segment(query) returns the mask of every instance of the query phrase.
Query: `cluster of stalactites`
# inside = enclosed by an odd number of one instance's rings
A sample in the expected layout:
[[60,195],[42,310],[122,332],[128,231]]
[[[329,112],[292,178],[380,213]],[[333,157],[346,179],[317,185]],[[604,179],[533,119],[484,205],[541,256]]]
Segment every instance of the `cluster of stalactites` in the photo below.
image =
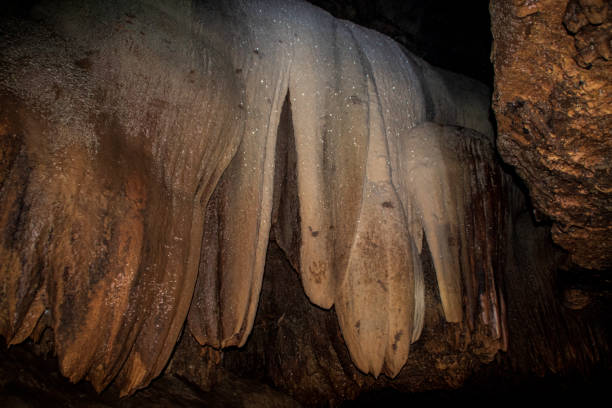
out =
[[[267,32],[258,31],[259,14],[253,14],[252,58],[236,58],[245,77],[248,114],[243,143],[208,205],[199,277],[189,317],[190,330],[200,343],[221,347],[244,344],[250,332],[258,302],[273,211],[275,190],[281,186],[274,178],[278,145],[287,143],[276,139],[291,137],[294,153],[295,178],[300,222],[285,220],[299,228],[277,238],[289,253],[297,241],[298,255],[294,255],[306,294],[313,303],[326,309],[334,306],[353,361],[364,373],[396,375],[407,360],[410,344],[420,337],[425,314],[424,281],[420,257],[424,232],[432,255],[444,314],[448,322],[460,322],[465,317],[473,329],[476,314],[491,330],[492,338],[503,338],[503,301],[496,281],[501,264],[496,264],[506,213],[498,204],[505,185],[493,157],[486,90],[471,80],[433,69],[384,36],[330,16],[309,6],[295,4],[296,20],[282,10],[265,17],[280,25],[264,24]],[[286,95],[291,114],[291,132],[277,132]]]
[[[335,307],[353,362],[366,373],[396,375],[407,360],[410,344],[420,336],[425,312],[423,272],[419,256],[426,238],[433,258],[443,310],[449,322],[480,320],[491,327],[492,336],[503,337],[503,303],[498,287],[500,241],[509,212],[502,207],[505,184],[492,156],[486,91],[472,81],[435,70],[403,50],[389,38],[333,17],[299,1],[224,2],[217,7],[181,3],[172,8],[153,2],[125,2],[118,9],[93,1],[67,7],[60,1],[40,8],[47,25],[21,27],[0,59],[3,69],[11,74],[0,80],[2,128],[20,136],[2,138],[6,148],[0,171],[0,261],[0,332],[12,345],[51,326],[62,373],[74,381],[87,377],[99,391],[114,381],[125,395],[147,385],[164,368],[187,318],[189,330],[200,343],[220,347],[244,345],[251,330],[259,298],[275,200],[278,138],[290,137],[278,129],[286,95],[289,101],[294,152],[287,165],[294,166],[299,226],[278,238],[281,243],[298,242],[296,261],[307,296],[320,307]],[[10,121],[12,101],[19,101],[18,120]]]

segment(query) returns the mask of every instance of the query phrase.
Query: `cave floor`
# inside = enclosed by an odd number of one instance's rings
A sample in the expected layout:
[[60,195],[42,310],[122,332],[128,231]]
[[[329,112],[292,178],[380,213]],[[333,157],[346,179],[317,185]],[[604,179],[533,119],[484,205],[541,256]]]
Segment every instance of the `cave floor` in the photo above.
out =
[[[85,380],[73,385],[60,374],[55,358],[38,358],[31,351],[31,343],[12,347],[7,350],[5,346],[0,347],[0,407],[12,408],[59,407],[118,407],[122,408],[143,407],[283,407],[301,406],[298,402],[264,384],[251,380],[231,378],[210,392],[202,391],[183,379],[173,375],[164,375],[156,380],[148,387],[127,398],[118,399],[111,388],[99,395]],[[538,402],[571,404],[599,402],[612,384],[612,374],[609,370],[593,374],[589,378],[573,376],[523,377],[519,376],[495,375],[496,365],[491,365],[475,375],[463,388],[456,390],[443,390],[408,394],[390,389],[375,390],[362,393],[356,401],[344,401],[341,407],[390,406],[399,403],[459,402],[482,403],[500,402],[511,404],[526,402]]]

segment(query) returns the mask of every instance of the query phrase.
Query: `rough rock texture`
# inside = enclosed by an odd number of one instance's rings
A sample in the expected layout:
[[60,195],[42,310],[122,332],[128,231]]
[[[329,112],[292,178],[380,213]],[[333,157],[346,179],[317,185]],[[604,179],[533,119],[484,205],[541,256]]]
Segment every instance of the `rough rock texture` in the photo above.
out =
[[117,390],[112,387],[101,394],[97,393],[89,383],[84,381],[72,385],[60,372],[57,361],[44,340],[39,345],[29,341],[13,347],[7,351],[2,344],[0,348],[0,406],[7,408],[135,408],[143,407],[160,408],[178,407],[237,408],[259,407],[264,408],[296,408],[301,406],[298,402],[260,382],[228,375],[212,390],[204,391],[182,378],[168,374],[154,381],[152,385],[132,396],[120,399]]
[[495,71],[495,88],[493,104],[498,124],[498,149],[504,160],[514,166],[527,185],[534,207],[553,221],[552,234],[554,241],[571,253],[573,262],[583,267],[604,269],[612,266],[612,63],[609,59],[612,36],[612,5],[606,0],[554,1],[516,1],[492,0],[490,6],[494,39],[492,55]]
[[[430,66],[385,36],[334,17],[306,3],[298,1],[76,1],[40,2],[23,16],[2,17],[0,102],[0,333],[8,344],[48,339],[63,374],[74,382],[85,378],[99,391],[109,388],[124,396],[146,386],[166,368],[210,390],[231,384],[234,373],[262,376],[304,401],[327,402],[351,397],[363,389],[390,385],[407,391],[460,385],[474,368],[511,344],[503,290],[505,277],[512,271],[517,217],[525,202],[496,159],[488,113],[489,93],[480,83]],[[517,317],[534,304],[521,298],[526,280],[514,277],[511,295],[518,295]],[[524,315],[540,334],[548,316],[563,320],[563,313]],[[569,291],[565,303],[580,311],[588,303]],[[550,292],[548,275],[539,286]],[[536,254],[527,250],[526,268]]]

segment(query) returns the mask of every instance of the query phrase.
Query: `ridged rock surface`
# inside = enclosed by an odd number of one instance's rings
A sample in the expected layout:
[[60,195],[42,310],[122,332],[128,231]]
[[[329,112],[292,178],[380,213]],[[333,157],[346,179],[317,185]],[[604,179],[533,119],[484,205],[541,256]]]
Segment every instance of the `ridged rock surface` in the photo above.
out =
[[492,0],[490,5],[494,43],[492,54],[495,72],[495,87],[493,103],[498,125],[498,149],[504,160],[514,166],[527,185],[535,208],[553,223],[552,239],[570,253],[574,262],[584,268],[606,269],[612,267],[612,65],[610,58],[612,35],[612,3],[606,0],[534,1],[512,0]]
[[[427,243],[431,253],[444,320],[483,334],[488,360],[508,343],[501,280],[517,193],[494,160],[487,90],[477,82],[431,67],[385,36],[335,18],[312,6],[298,1],[168,2],[64,2],[35,6],[29,20],[9,18],[2,21],[3,39],[0,52],[0,123],[2,150],[0,173],[0,334],[12,345],[51,328],[61,371],[74,382],[86,378],[100,391],[114,382],[123,396],[145,386],[163,370],[182,332],[192,336],[202,345],[218,349],[245,345],[252,329],[259,300],[271,227],[278,223],[278,241],[300,275],[304,291],[312,303],[326,309],[334,307],[351,360],[364,374],[396,376],[408,360],[410,345],[420,338],[428,306],[420,254]],[[288,189],[297,199],[289,203],[282,198]]]
[[239,107],[242,94],[225,55],[197,40],[201,26],[180,24],[187,16],[169,16],[160,8],[141,9],[142,5],[92,4],[58,3],[34,12],[49,25],[10,20],[3,24],[1,111],[3,154],[0,205],[2,237],[0,247],[0,331],[10,345],[26,339],[37,324],[54,328],[56,350],[62,371],[74,382],[86,376],[99,391],[118,376],[125,393],[148,384],[165,367],[189,308],[199,262],[205,206],[221,174],[233,156],[240,141],[244,113]]

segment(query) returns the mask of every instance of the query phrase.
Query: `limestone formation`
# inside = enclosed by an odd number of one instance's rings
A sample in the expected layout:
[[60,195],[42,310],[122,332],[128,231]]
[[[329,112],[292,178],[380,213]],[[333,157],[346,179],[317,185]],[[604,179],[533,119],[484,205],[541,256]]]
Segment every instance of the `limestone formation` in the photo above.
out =
[[[145,386],[163,370],[183,329],[202,345],[220,348],[244,345],[251,332],[259,300],[271,227],[277,222],[279,243],[300,274],[303,288],[312,303],[326,309],[333,306],[353,363],[366,374],[396,376],[407,361],[411,344],[419,339],[427,311],[420,253],[426,242],[431,251],[443,314],[449,323],[464,323],[471,331],[483,330],[494,350],[506,348],[507,334],[500,281],[504,268],[504,246],[514,214],[513,187],[495,162],[486,88],[475,81],[431,67],[383,35],[335,18],[311,5],[297,1],[165,2],[166,1],[48,2],[34,8],[32,22],[11,18],[1,21],[4,38],[0,49],[2,162],[0,168],[0,334],[12,345],[51,327],[61,371],[74,382],[86,377],[99,391],[114,382],[125,396]],[[279,132],[283,110],[290,118],[291,132]],[[282,203],[282,193],[293,188],[296,203]],[[282,187],[277,174],[292,174],[292,184]],[[282,161],[276,149],[281,145],[288,149]]]

